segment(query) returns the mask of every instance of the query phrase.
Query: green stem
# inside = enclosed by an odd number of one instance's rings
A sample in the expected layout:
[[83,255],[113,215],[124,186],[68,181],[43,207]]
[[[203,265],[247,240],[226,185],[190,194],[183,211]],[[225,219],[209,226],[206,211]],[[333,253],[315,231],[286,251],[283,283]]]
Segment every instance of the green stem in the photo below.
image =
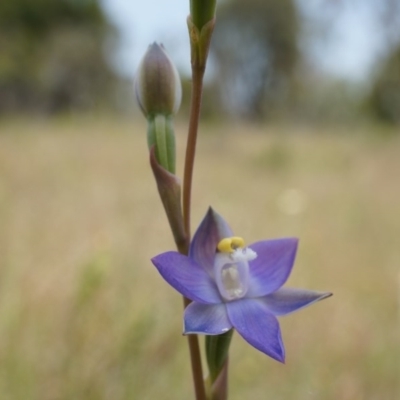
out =
[[183,212],[185,232],[188,238],[190,238],[190,223],[191,217],[190,213],[191,197],[191,188],[196,147],[199,118],[201,103],[204,71],[193,68],[192,81],[191,113],[190,117],[188,134],[186,152],[185,164],[183,182]]
[[[188,22],[191,50],[192,80],[192,88],[190,114],[186,151],[183,182],[183,220],[186,237],[186,254],[188,254],[191,237],[190,223],[191,217],[190,213],[192,181],[196,147],[202,95],[203,81],[209,45],[215,21],[213,18],[205,24],[204,29],[199,30],[199,27],[194,26],[189,15]],[[198,340],[197,335],[188,335],[189,346],[191,358],[192,371],[196,400],[207,400],[203,378],[202,365]],[[184,298],[184,306],[190,305],[190,300]]]
[[[190,114],[186,152],[183,182],[183,211],[184,227],[189,246],[191,235],[190,225],[191,217],[190,210],[191,202],[191,193],[193,172],[197,139],[197,135],[199,122],[202,94],[203,81],[205,65],[199,65],[192,60],[192,89]],[[196,400],[206,400],[206,396],[199,345],[197,335],[189,335],[188,337],[191,356],[192,368]],[[185,308],[191,302],[187,299],[184,299]]]
[[[188,137],[187,142],[185,163],[183,185],[183,211],[184,225],[187,241],[186,255],[188,253],[191,234],[190,231],[190,217],[191,191],[193,171],[197,138],[198,127],[202,92],[202,84],[204,72],[200,73],[193,69],[191,108]],[[196,400],[206,400],[206,396],[203,378],[202,364],[201,359],[198,339],[197,335],[188,335],[189,348],[191,357],[192,371]],[[190,305],[190,300],[184,298],[184,306]]]
[[215,17],[216,0],[190,0],[190,14],[194,24],[200,31],[204,25]]
[[227,332],[219,335],[206,336],[205,341],[205,348],[209,370],[210,375],[211,383],[214,384],[221,372],[225,363],[227,362],[228,354],[231,341],[234,330],[232,329]]
[[[199,343],[197,335],[187,335],[188,342],[191,362],[192,374],[195,392],[196,400],[207,400],[204,384],[203,377],[202,361],[201,359]],[[183,299],[184,309],[189,305],[191,301],[184,297]]]

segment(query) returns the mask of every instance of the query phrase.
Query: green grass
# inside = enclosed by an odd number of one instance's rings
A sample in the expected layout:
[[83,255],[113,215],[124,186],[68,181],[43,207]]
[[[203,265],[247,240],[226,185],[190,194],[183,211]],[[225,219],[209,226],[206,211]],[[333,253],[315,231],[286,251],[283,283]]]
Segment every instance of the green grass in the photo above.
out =
[[[4,121],[0,123],[0,400],[170,400],[193,398],[186,340],[181,336],[181,297],[163,282],[148,259],[174,247],[148,164],[144,123],[109,119],[82,119],[68,121]],[[193,229],[210,204],[229,221],[234,231],[249,243],[262,238],[297,236],[301,238],[297,262],[287,285],[334,292],[334,297],[280,320],[287,353],[286,365],[281,365],[251,348],[237,334],[232,341],[230,374],[230,399],[319,400],[393,400],[399,397],[400,355],[400,136],[387,135],[382,139],[374,134],[374,128],[342,130],[339,134],[333,128],[317,129],[220,125],[203,127],[200,133],[193,193]],[[178,125],[179,168],[181,172],[185,135],[184,125]]]

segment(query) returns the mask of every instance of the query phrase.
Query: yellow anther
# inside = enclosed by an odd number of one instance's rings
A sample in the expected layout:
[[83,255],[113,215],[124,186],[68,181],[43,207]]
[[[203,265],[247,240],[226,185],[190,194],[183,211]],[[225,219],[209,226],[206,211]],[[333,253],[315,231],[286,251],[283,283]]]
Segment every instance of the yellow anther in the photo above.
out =
[[219,252],[228,253],[232,252],[233,250],[231,246],[232,242],[232,239],[230,238],[224,238],[218,243],[217,248],[217,249]]
[[243,248],[245,245],[243,238],[239,237],[232,237],[230,238],[225,238],[220,241],[217,246],[217,250],[220,252],[227,253],[231,253],[238,248]]
[[245,243],[243,238],[239,237],[232,237],[232,242],[231,247],[234,249],[240,248],[244,248],[245,247]]

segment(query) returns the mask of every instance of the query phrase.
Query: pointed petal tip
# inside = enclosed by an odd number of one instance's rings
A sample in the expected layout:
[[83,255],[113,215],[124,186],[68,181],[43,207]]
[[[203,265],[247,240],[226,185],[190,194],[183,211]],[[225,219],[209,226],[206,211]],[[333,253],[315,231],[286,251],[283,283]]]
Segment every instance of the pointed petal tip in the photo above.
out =
[[158,268],[159,264],[163,257],[165,253],[161,253],[151,258],[150,260],[155,267]]
[[[331,292],[321,292],[318,291],[314,292],[316,295],[316,297],[314,301],[312,302],[314,303],[318,302],[333,296],[333,293]],[[311,302],[310,304],[312,304]]]
[[333,292],[322,292],[321,294],[321,298],[320,296],[319,301],[325,299],[326,299],[333,296]]
[[295,247],[295,251],[296,253],[298,249],[299,241],[300,239],[297,237],[288,237],[287,239],[292,242],[294,247]]
[[[295,255],[296,255],[298,248],[300,239],[297,237],[286,237],[288,238],[275,239],[278,240],[284,240],[288,243],[286,244],[293,246],[293,250]],[[273,240],[275,240],[274,238]]]
[[333,293],[331,292],[323,292],[315,291],[316,298],[315,298],[314,302],[318,302],[322,300],[326,299],[333,296]]
[[304,289],[292,288],[288,287],[284,287],[260,299],[271,313],[277,316],[287,315],[302,309],[320,301],[331,296],[333,294],[329,292],[321,292]]
[[206,217],[211,217],[215,215],[219,215],[214,209],[212,206],[209,206],[207,210],[205,218]]
[[252,299],[243,299],[227,303],[228,316],[232,325],[243,339],[256,349],[279,362],[284,363],[285,359],[285,349],[278,320],[260,301]]
[[168,251],[159,254],[151,258],[150,260],[154,266],[158,269],[163,268],[168,262],[170,257],[174,257],[177,253],[177,255],[181,254],[175,251]]
[[280,340],[280,348],[278,353],[277,351],[274,355],[270,354],[266,354],[271,357],[277,361],[283,364],[285,364],[286,359],[286,355],[285,348],[281,337]]
[[280,349],[275,349],[272,352],[269,348],[267,352],[265,348],[263,348],[254,346],[255,348],[269,357],[283,364],[287,363],[286,362],[286,360],[285,349],[283,344],[281,341],[280,345]]
[[280,344],[280,349],[275,349],[275,351],[271,352],[269,351],[267,352],[263,349],[255,347],[258,350],[269,357],[278,362],[282,364],[285,364],[286,362],[286,358],[285,349],[282,341]]
[[274,359],[284,365],[286,364],[286,360],[285,355],[284,353],[281,357],[278,357]]
[[222,238],[233,236],[233,233],[229,226],[222,216],[216,213],[210,206],[205,216],[201,222],[193,237],[190,247],[189,253],[189,257],[195,260],[200,265],[209,272],[211,276],[213,273],[215,252],[218,243]]
[[225,221],[223,217],[210,205],[207,210],[205,218],[206,217],[215,217],[221,219],[223,219]]

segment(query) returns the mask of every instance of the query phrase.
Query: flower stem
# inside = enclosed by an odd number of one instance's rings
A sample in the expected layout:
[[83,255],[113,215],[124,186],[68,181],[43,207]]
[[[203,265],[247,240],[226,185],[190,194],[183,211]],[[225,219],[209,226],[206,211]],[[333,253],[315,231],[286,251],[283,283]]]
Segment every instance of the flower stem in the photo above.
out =
[[[183,211],[184,225],[187,241],[187,246],[186,253],[188,253],[191,234],[190,231],[190,217],[191,191],[193,171],[197,138],[197,134],[201,102],[203,78],[204,70],[192,68],[192,86],[191,109],[188,134],[184,172],[183,187]],[[196,400],[206,400],[206,396],[203,378],[202,364],[198,339],[197,335],[188,335],[188,341],[191,360],[192,370]],[[190,300],[184,298],[184,305],[185,309],[190,304]]]
[[[188,22],[189,33],[191,48],[192,84],[190,115],[185,159],[183,183],[183,221],[186,238],[186,254],[188,254],[191,237],[190,223],[191,217],[190,213],[191,201],[191,194],[193,171],[194,164],[201,104],[203,84],[203,80],[210,42],[215,22],[214,18],[198,28],[193,22],[189,15]],[[201,358],[198,339],[197,335],[188,335],[188,340],[190,352],[193,377],[196,400],[207,400],[204,383]],[[186,308],[190,301],[184,297],[184,305]]]
[[[204,386],[202,364],[199,343],[197,335],[187,335],[190,355],[192,373],[196,400],[205,400],[207,399]],[[184,297],[183,299],[184,307],[185,308],[190,304],[190,300]]]
[[204,71],[193,68],[192,81],[191,111],[190,118],[187,142],[185,163],[183,185],[183,212],[185,232],[188,238],[190,238],[190,221],[191,217],[190,213],[191,197],[191,191],[193,171],[197,138],[198,125],[200,112],[203,80]]

